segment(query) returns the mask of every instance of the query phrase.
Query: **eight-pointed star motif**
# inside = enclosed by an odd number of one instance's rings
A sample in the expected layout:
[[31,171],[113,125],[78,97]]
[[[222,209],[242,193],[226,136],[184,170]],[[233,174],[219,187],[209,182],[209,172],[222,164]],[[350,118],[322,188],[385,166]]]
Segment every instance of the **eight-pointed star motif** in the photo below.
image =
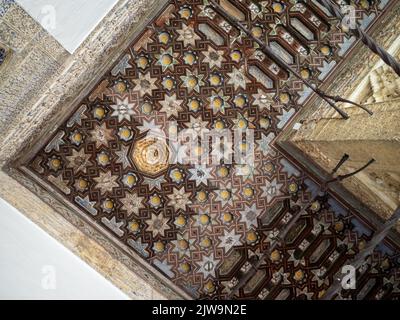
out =
[[208,179],[212,177],[211,176],[212,167],[208,167],[205,165],[197,165],[193,168],[189,169],[190,176],[189,180],[195,180],[196,182],[196,186],[198,186],[202,183],[206,185],[208,185]]
[[156,123],[155,119],[152,119],[149,121],[144,120],[142,125],[137,127],[141,133],[143,132],[147,132],[149,136],[150,135],[153,134],[157,137],[159,133],[160,135],[162,131],[162,125]]
[[278,183],[276,178],[275,178],[269,183],[268,181],[266,185],[261,187],[261,188],[263,191],[261,197],[265,197],[266,198],[268,203],[270,203],[275,197],[280,195],[281,194],[281,190],[280,190],[283,185],[284,184]]
[[156,178],[153,178],[145,177],[143,183],[148,185],[150,191],[156,188],[157,189],[161,191],[162,189],[161,184],[166,182],[165,178],[164,176],[160,176]]
[[237,234],[235,228],[233,228],[233,229],[229,231],[226,229],[224,229],[224,235],[219,237],[220,241],[219,247],[223,247],[225,249],[225,253],[228,253],[233,247],[241,244],[241,243],[240,239],[242,235],[241,234]]
[[171,96],[167,95],[166,94],[164,100],[160,102],[160,103],[162,107],[160,111],[166,113],[168,118],[172,116],[178,117],[179,112],[183,111],[183,106],[182,108],[183,100],[177,99],[177,97],[175,93]]
[[274,94],[270,93],[266,93],[262,90],[259,88],[256,94],[253,94],[253,96],[255,100],[253,103],[255,105],[259,106],[260,111],[261,110],[265,109],[270,110],[273,103],[274,102],[273,99]]
[[212,148],[212,150],[210,154],[212,156],[213,162],[214,163],[220,163],[231,164],[234,152],[233,148],[234,146],[233,142],[229,139],[224,139],[219,143],[213,143]]
[[117,182],[118,176],[112,175],[111,171],[107,171],[105,174],[103,171],[100,171],[99,176],[94,178],[95,182],[97,183],[96,188],[100,189],[101,194],[104,194],[108,192],[111,192],[114,187],[118,187],[119,186]]
[[229,79],[228,84],[232,84],[234,87],[236,91],[239,87],[245,90],[246,88],[247,83],[249,83],[252,81],[248,79],[243,68],[240,69],[240,70],[235,67],[234,67],[232,71],[233,72],[228,73]]
[[86,154],[84,148],[81,148],[78,152],[74,149],[72,149],[72,155],[70,156],[66,156],[68,163],[68,167],[72,167],[74,171],[74,173],[85,172],[86,172],[88,166],[91,165],[90,158],[90,154]]
[[144,75],[141,73],[139,73],[138,79],[132,81],[135,83],[135,87],[133,89],[134,91],[138,91],[141,97],[142,97],[146,94],[152,95],[152,90],[158,89],[155,83],[157,80],[156,78],[152,78],[149,72]]
[[220,260],[216,258],[214,254],[212,252],[209,256],[204,255],[202,259],[202,260],[198,262],[198,263],[200,267],[198,271],[199,272],[203,274],[205,280],[208,276],[215,277],[215,273],[216,267]]
[[183,24],[181,29],[178,29],[177,32],[179,35],[180,36],[176,39],[179,41],[183,41],[183,43],[185,47],[189,45],[195,46],[195,41],[197,40],[201,40],[200,36],[196,33],[192,26],[188,26],[185,24]]
[[100,125],[96,124],[95,125],[94,129],[90,132],[91,138],[90,136],[90,141],[92,141],[96,143],[96,147],[98,148],[102,146],[108,147],[107,146],[109,141],[116,139],[115,135],[114,137],[113,129],[108,129],[105,122]]
[[225,114],[225,109],[229,107],[229,102],[228,104],[229,97],[224,95],[222,91],[220,91],[216,94],[214,94],[209,97],[209,107],[212,109],[213,113],[213,114],[217,114],[219,112]]
[[204,52],[203,53],[205,57],[203,60],[204,63],[208,63],[210,68],[210,69],[216,66],[216,67],[221,68],[222,66],[222,62],[226,61],[226,60],[223,55],[224,53],[224,51],[220,50],[215,50],[211,45],[208,47],[208,51]]
[[203,133],[208,130],[207,125],[208,127],[208,122],[202,120],[202,118],[200,115],[196,117],[192,116],[190,116],[190,122],[185,124],[186,125],[188,129],[192,129],[193,130],[200,136],[202,136]]
[[174,69],[174,65],[178,63],[176,59],[178,55],[178,54],[173,52],[171,47],[167,50],[161,49],[159,54],[155,55],[155,56],[157,60],[156,65],[160,65],[162,67],[162,71],[164,72],[168,69]]
[[233,187],[231,182],[226,182],[228,183],[219,183],[219,189],[215,191],[216,195],[216,200],[214,201],[218,201],[221,202],[221,205],[223,209],[225,209],[227,205],[234,207],[234,204],[238,198],[236,194],[238,190],[237,188]]
[[199,75],[197,71],[191,72],[190,70],[186,70],[186,75],[180,77],[183,82],[183,86],[187,88],[189,93],[193,91],[193,90],[199,93],[200,91],[200,87],[205,84],[204,83],[203,79],[204,75],[200,74]]
[[248,204],[244,210],[240,212],[240,222],[244,222],[246,224],[246,228],[249,229],[252,227],[257,227],[257,219],[261,213],[262,209],[257,208],[255,203],[250,206]]
[[157,214],[153,213],[150,220],[145,221],[148,226],[149,227],[145,230],[152,232],[154,238],[158,235],[164,236],[166,230],[170,229],[170,227],[168,224],[169,218],[165,218],[162,213]]
[[144,198],[137,195],[137,193],[126,193],[125,197],[119,201],[123,204],[123,208],[127,211],[129,215],[133,214],[137,214],[139,213],[139,209],[144,208],[143,201]]
[[235,165],[235,173],[237,176],[241,176],[243,180],[251,179],[251,181],[254,177],[254,175],[258,173],[258,171],[255,165],[255,163],[249,163],[245,164]]
[[262,136],[260,140],[257,140],[258,149],[266,156],[271,153],[273,156],[275,153],[275,152],[270,145],[275,136],[272,132],[267,135],[266,135],[263,133],[262,132]]
[[169,204],[173,206],[175,210],[179,210],[180,209],[184,211],[186,211],[186,205],[189,205],[191,202],[189,198],[191,194],[185,192],[185,187],[184,189],[183,187],[179,189],[175,188],[173,190],[173,194],[167,196],[170,198]]
[[[190,238],[190,236],[188,232],[183,233],[185,234],[177,234],[177,239],[172,241],[172,243],[174,246],[173,252],[174,252],[178,253],[179,257],[180,258],[181,258],[185,256],[190,257],[190,253],[193,249],[193,243],[197,240],[193,238]],[[181,244],[183,243],[184,245]]]
[[117,97],[117,102],[115,105],[111,105],[111,108],[114,110],[111,116],[116,116],[118,117],[118,121],[120,122],[125,119],[129,121],[131,120],[131,116],[135,114],[134,109],[135,104],[129,102],[129,97],[125,97],[125,98],[126,99],[122,100]]

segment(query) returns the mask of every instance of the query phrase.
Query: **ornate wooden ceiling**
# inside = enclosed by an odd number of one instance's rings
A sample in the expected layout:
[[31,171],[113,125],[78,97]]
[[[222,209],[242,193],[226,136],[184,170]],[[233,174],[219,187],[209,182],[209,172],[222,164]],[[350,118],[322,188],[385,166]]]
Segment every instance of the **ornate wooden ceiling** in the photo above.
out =
[[[125,51],[119,60],[104,76],[30,161],[29,168],[46,188],[54,190],[103,231],[106,236],[117,241],[120,246],[134,249],[143,259],[194,298],[283,299],[305,298],[320,299],[332,283],[334,274],[363,248],[373,236],[374,228],[361,215],[332,196],[319,193],[319,183],[274,147],[274,140],[297,111],[301,109],[311,92],[257,49],[253,41],[240,33],[211,9],[207,1],[194,0],[190,1],[169,1],[159,16],[152,21]],[[270,47],[305,78],[318,86],[344,59],[356,42],[316,1],[236,1],[220,0],[220,4],[229,12],[248,26],[254,35],[267,41]],[[170,122],[176,122],[178,132],[188,128],[229,129],[253,129],[255,134],[255,160],[253,165],[227,164],[212,165],[169,164],[165,162],[150,166],[149,153],[154,142],[146,139],[147,130],[156,128],[167,134]],[[356,290],[350,292],[353,298],[399,298],[398,248],[388,240],[380,245],[362,270]],[[390,3],[386,1],[357,1],[356,18],[365,28],[378,20]],[[277,247],[267,257],[263,255],[282,229],[297,213],[302,215]],[[240,280],[257,263],[258,269],[248,282],[233,292]],[[157,151],[169,153],[166,145]],[[311,205],[301,210],[310,200]]]

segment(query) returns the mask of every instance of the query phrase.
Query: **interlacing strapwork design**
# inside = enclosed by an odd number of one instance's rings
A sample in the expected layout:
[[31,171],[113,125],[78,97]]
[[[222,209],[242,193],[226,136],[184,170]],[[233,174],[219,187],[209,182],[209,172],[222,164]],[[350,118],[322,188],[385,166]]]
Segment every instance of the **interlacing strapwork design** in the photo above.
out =
[[[31,161],[29,167],[44,182],[54,188],[93,222],[104,227],[108,235],[136,252],[151,265],[195,298],[226,298],[240,279],[268,248],[278,232],[311,199],[315,199],[285,238],[285,242],[268,256],[253,277],[234,294],[235,298],[269,299],[320,298],[331,284],[333,275],[372,238],[374,230],[354,211],[330,196],[318,196],[318,183],[275,148],[273,141],[311,93],[261,52],[252,40],[240,33],[211,9],[207,1],[170,1],[159,16],[151,22],[89,94]],[[314,84],[321,84],[346,55],[356,41],[315,1],[236,1],[220,0],[220,4],[231,14],[251,28],[254,35],[261,38],[288,63]],[[202,128],[219,130],[254,129],[254,164],[195,165],[163,162],[151,166],[151,158],[161,153],[168,157],[171,151],[167,145],[153,149],[155,141],[145,137],[149,130],[157,130],[168,135],[171,130],[180,131],[191,128],[196,131]],[[352,293],[352,298],[395,298],[399,297],[397,248],[388,242],[381,245],[371,257],[358,286]],[[374,1],[370,6],[357,5],[356,18],[366,27],[380,17],[388,1]],[[199,149],[198,155],[208,151]]]

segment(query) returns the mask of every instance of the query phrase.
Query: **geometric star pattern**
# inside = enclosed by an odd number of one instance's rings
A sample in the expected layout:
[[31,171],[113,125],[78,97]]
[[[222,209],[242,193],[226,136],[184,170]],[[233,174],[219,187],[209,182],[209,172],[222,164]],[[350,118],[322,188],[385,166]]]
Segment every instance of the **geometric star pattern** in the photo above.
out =
[[[245,273],[261,258],[259,270],[232,296],[237,299],[319,299],[332,284],[334,274],[363,248],[373,236],[374,230],[356,211],[331,195],[320,195],[317,191],[322,181],[317,181],[276,148],[274,141],[311,93],[298,80],[289,75],[261,52],[256,43],[229,24],[210,8],[207,0],[178,1],[170,1],[163,12],[150,23],[125,51],[121,62],[104,75],[99,84],[76,108],[32,160],[30,168],[42,181],[80,209],[94,223],[107,228],[109,237],[134,250],[146,261],[194,298],[225,299]],[[354,44],[348,33],[314,1],[305,3],[294,1],[256,1],[238,0],[230,11],[304,77],[316,85],[321,85],[335,67],[341,64]],[[247,128],[254,130],[254,162],[250,165],[220,162],[215,165],[170,164],[150,177],[132,161],[132,148],[149,132],[168,133],[172,122],[178,132],[188,128],[228,129]],[[396,299],[400,296],[398,246],[385,240],[370,257],[356,291],[341,294],[342,298]],[[313,203],[286,235],[284,240],[268,257],[262,256],[281,229],[312,198]],[[376,1],[368,7],[356,7],[357,22],[366,24],[375,22],[381,15],[386,3]],[[158,154],[149,152],[142,156],[149,161]],[[54,149],[50,144],[55,139],[62,140]]]

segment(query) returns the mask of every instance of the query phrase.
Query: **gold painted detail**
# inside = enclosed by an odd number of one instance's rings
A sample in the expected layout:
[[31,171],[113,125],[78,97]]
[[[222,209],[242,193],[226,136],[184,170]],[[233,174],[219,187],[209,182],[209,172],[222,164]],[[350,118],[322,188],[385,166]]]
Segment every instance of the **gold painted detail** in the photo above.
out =
[[154,137],[145,137],[135,143],[132,153],[132,159],[138,170],[147,175],[154,176],[158,175],[162,172],[168,168],[169,150],[167,144],[161,140]]

